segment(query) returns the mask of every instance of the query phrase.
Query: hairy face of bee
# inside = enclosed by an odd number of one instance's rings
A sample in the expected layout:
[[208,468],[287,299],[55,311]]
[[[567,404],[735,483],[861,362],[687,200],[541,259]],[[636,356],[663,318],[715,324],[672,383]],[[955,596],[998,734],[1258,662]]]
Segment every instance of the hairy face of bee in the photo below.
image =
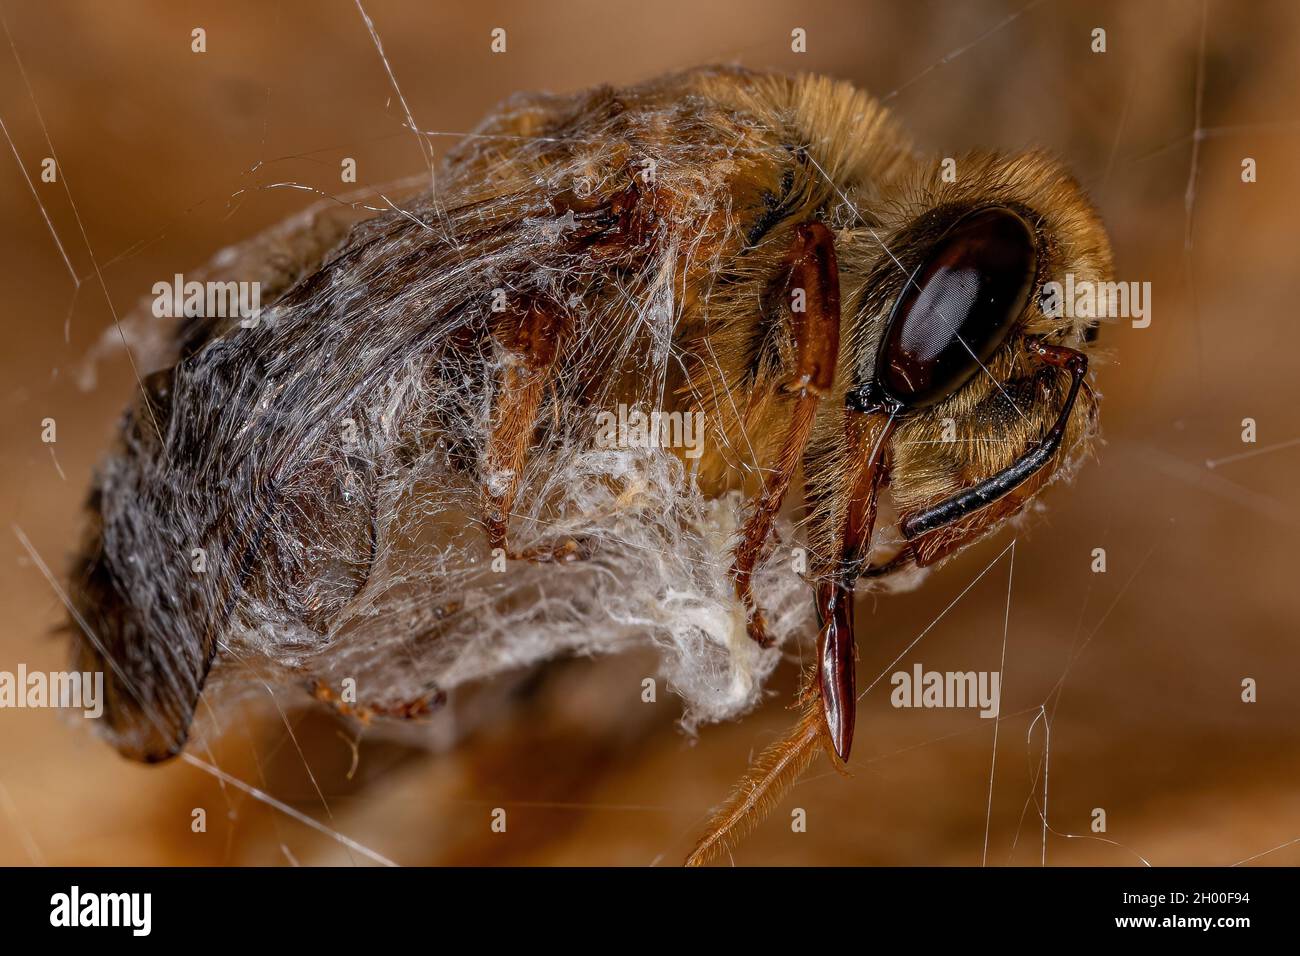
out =
[[937,173],[906,177],[895,195],[878,205],[880,225],[854,231],[845,259],[864,276],[854,298],[846,402],[850,408],[887,407],[897,422],[886,452],[886,483],[901,525],[957,495],[1010,469],[1064,418],[1059,454],[997,501],[912,542],[910,556],[918,566],[932,564],[1000,525],[1054,478],[1068,473],[1089,446],[1095,423],[1096,395],[1086,384],[1074,388],[1071,370],[1044,363],[1036,350],[1042,344],[1088,351],[1095,339],[1095,320],[1059,317],[1043,309],[1042,288],[1051,281],[1105,282],[1111,274],[1109,247],[1099,219],[1073,179],[1053,159],[1034,152],[1020,156],[975,155],[958,161],[965,173],[957,183],[943,183]]

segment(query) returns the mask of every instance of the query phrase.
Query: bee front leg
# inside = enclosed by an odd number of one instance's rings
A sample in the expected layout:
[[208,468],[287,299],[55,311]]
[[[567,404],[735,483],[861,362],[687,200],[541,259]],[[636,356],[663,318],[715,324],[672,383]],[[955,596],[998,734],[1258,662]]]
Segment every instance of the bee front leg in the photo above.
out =
[[767,477],[736,544],[731,572],[737,597],[747,608],[749,635],[763,647],[771,644],[762,610],[755,605],[752,589],[753,573],[809,439],[821,398],[832,388],[838,354],[840,321],[839,276],[831,231],[822,223],[808,223],[797,228],[785,301],[789,304],[795,353],[794,375],[780,386],[782,391],[795,396],[794,410],[776,462]]
[[509,559],[539,562],[576,560],[586,556],[584,545],[571,539],[557,546],[515,551],[508,546],[507,529],[534,436],[539,409],[552,380],[569,327],[569,318],[547,303],[531,302],[520,312],[507,313],[493,333],[507,354],[496,385],[490,433],[487,441],[485,487],[485,518],[489,548],[502,550]]

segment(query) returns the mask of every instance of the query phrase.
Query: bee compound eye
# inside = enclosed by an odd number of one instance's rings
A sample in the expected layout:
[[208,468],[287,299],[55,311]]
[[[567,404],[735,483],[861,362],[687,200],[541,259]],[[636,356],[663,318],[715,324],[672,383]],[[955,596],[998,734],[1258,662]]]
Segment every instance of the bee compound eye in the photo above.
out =
[[956,392],[993,354],[1005,340],[1026,305],[1035,276],[1037,258],[1033,231],[1023,218],[1006,207],[991,207],[974,211],[956,222],[935,245],[929,256],[913,274],[889,317],[877,359],[875,378],[878,387],[889,398],[906,409],[930,406]]

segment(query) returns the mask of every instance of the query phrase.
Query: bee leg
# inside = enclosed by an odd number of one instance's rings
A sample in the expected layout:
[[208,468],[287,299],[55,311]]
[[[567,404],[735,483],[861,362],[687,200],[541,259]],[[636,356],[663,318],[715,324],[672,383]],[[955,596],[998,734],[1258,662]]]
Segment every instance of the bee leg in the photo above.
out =
[[821,223],[808,223],[798,227],[792,254],[792,267],[786,290],[786,301],[800,304],[790,310],[795,352],[794,376],[782,385],[780,390],[796,396],[793,414],[774,467],[767,474],[764,485],[740,534],[731,570],[737,596],[749,614],[748,633],[763,647],[771,644],[762,610],[756,607],[752,590],[752,576],[789,486],[809,440],[821,397],[832,388],[838,354],[840,319],[839,280],[833,237],[829,229]]
[[354,717],[367,726],[376,716],[404,720],[417,720],[428,716],[446,704],[447,694],[440,689],[432,688],[427,693],[409,700],[348,703],[327,684],[319,679],[314,679],[309,684],[309,691],[316,700],[329,704],[341,715]]
[[780,508],[811,431],[818,402],[818,396],[806,395],[797,399],[794,414],[775,467],[771,471],[747,521],[742,529],[740,541],[734,551],[731,571],[737,596],[749,613],[748,630],[749,636],[765,648],[773,643],[766,631],[765,616],[754,600],[752,582],[754,570],[770,532],[773,521]]
[[579,542],[570,539],[555,547],[540,547],[518,552],[508,548],[507,528],[534,435],[538,413],[553,374],[568,327],[568,318],[546,303],[530,301],[522,312],[507,313],[495,335],[506,351],[505,363],[497,385],[491,428],[486,450],[485,515],[489,548],[502,550],[508,558],[539,562],[576,560],[586,556],[586,547]]

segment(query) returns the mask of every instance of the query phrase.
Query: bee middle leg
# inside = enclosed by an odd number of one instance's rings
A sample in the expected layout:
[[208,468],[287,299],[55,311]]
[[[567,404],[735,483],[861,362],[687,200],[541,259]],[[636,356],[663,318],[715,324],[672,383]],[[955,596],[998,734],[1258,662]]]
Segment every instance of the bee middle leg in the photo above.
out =
[[421,695],[407,700],[356,702],[347,701],[329,685],[319,679],[312,679],[307,686],[312,697],[333,707],[340,714],[355,718],[367,726],[375,717],[381,717],[405,720],[418,720],[429,716],[446,704],[447,696],[445,692],[435,687]]
[[492,334],[507,354],[497,382],[486,453],[485,518],[489,548],[502,551],[508,559],[541,562],[578,560],[586,556],[586,545],[570,538],[556,546],[544,546],[518,551],[508,546],[508,524],[518,493],[521,477],[534,441],[538,413],[554,375],[570,325],[570,317],[548,302],[534,300],[518,311],[506,313]]
[[732,575],[737,596],[748,612],[748,634],[762,646],[771,645],[763,612],[755,603],[752,588],[753,574],[795,472],[807,446],[821,398],[832,388],[838,354],[840,321],[839,277],[832,233],[823,223],[807,223],[797,228],[786,295],[790,310],[795,356],[793,376],[780,386],[782,391],[795,395],[794,407],[782,446],[746,521],[733,554]]

